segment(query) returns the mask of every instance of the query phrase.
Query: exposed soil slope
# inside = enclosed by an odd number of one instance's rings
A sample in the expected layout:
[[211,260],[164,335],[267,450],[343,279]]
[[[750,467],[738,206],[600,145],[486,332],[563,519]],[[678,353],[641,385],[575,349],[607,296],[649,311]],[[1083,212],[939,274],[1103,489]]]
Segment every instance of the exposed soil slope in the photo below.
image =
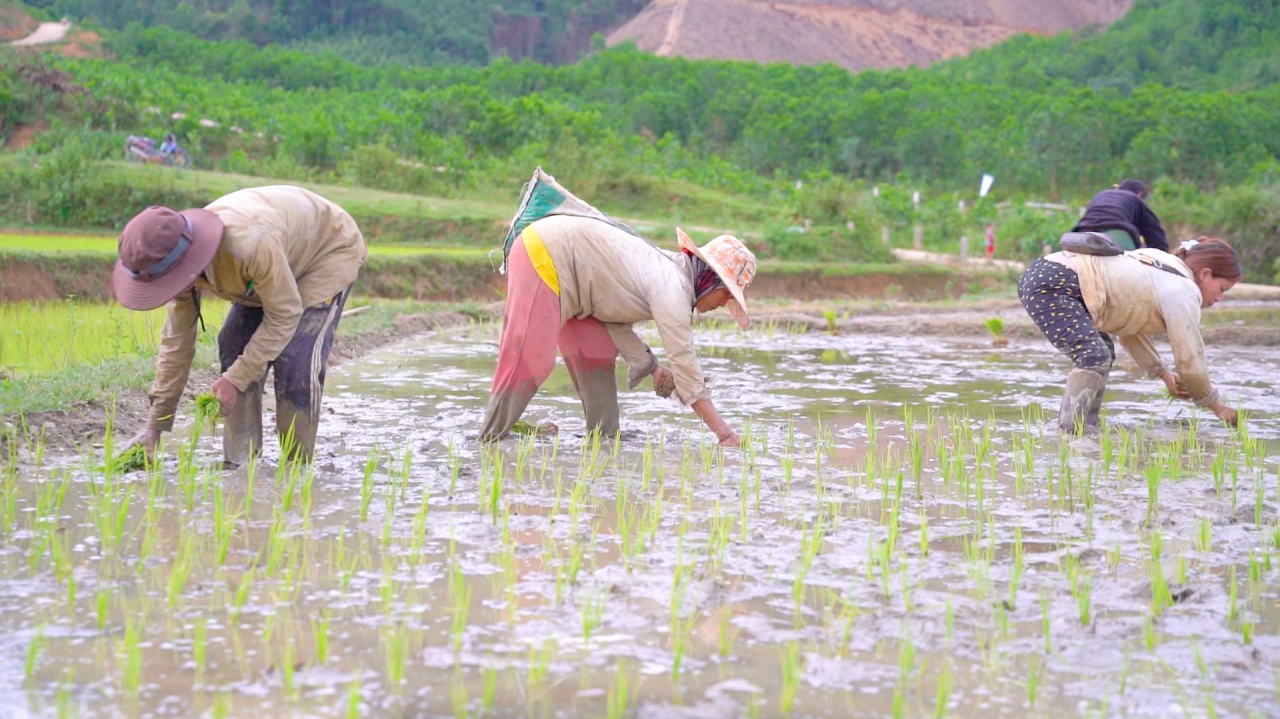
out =
[[1109,24],[1125,14],[1133,0],[1044,0],[1032,3],[1009,0],[654,0],[638,15],[608,37],[610,45],[633,39],[640,49],[661,55],[801,64],[832,62],[851,69],[923,66],[994,44],[1019,32],[1055,33],[1094,24]]

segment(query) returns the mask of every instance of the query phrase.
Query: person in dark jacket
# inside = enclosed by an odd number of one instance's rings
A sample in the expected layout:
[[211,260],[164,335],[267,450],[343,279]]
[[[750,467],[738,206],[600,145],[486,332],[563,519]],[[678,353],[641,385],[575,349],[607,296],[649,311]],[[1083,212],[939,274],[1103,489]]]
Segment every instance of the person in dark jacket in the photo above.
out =
[[1106,234],[1126,250],[1133,250],[1143,246],[1165,251],[1169,250],[1165,234],[1159,219],[1146,203],[1147,191],[1145,185],[1137,180],[1129,179],[1111,189],[1102,191],[1093,197],[1080,221],[1072,228],[1072,232],[1098,232]]

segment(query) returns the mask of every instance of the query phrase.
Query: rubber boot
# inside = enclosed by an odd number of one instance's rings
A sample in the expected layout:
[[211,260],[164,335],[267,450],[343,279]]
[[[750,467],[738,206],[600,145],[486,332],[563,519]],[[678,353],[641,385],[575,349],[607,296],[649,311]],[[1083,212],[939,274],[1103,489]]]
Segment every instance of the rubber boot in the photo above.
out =
[[598,429],[605,438],[612,437],[618,433],[620,412],[618,402],[617,380],[613,364],[588,369],[566,360],[566,366],[582,404],[586,421],[586,431],[591,432]]
[[239,392],[235,405],[225,413],[224,420],[223,445],[225,467],[234,468],[244,465],[252,454],[258,453],[262,445],[263,430],[262,423],[262,381],[256,381],[243,392]]
[[484,421],[478,438],[482,442],[490,442],[499,440],[508,435],[537,391],[538,386],[532,382],[524,382],[492,395],[486,410]]
[[295,406],[287,399],[277,396],[276,410],[277,416],[277,431],[282,451],[288,459],[309,462],[313,459],[318,426],[319,411],[311,411]]
[[1099,415],[1102,399],[1106,385],[1106,376],[1097,370],[1076,368],[1070,372],[1062,401],[1059,418],[1059,428],[1065,434],[1097,434],[1100,426]]

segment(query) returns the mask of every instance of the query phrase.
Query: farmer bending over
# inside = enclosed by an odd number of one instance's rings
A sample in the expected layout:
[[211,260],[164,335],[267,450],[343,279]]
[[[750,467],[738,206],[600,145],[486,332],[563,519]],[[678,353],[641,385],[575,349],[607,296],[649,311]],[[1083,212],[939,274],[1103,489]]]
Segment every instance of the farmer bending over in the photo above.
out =
[[[614,362],[620,353],[628,365],[630,388],[652,374],[655,391],[664,396],[674,393],[697,413],[723,446],[737,446],[741,440],[717,412],[693,348],[692,326],[695,309],[705,313],[726,305],[744,329],[749,324],[743,293],[755,276],[756,258],[737,238],[723,234],[699,249],[682,231],[677,230],[680,253],[668,252],[597,219],[553,215],[530,224],[514,241],[508,261],[508,290],[497,367],[480,439],[496,440],[508,434],[554,366],[557,345],[583,405],[588,428],[612,436],[620,425]],[[660,366],[650,349],[635,333],[632,324],[654,319],[673,369]]]
[[233,302],[217,339],[222,375],[211,386],[225,414],[223,451],[228,465],[242,465],[262,443],[262,391],[268,367],[274,367],[278,433],[283,437],[292,432],[295,451],[306,460],[313,455],[327,359],[344,304],[366,254],[365,240],[350,215],[334,203],[299,187],[272,186],[240,190],[216,200],[204,208],[178,211],[154,205],[128,222],[119,240],[119,261],[112,276],[115,296],[125,307],[146,311],[169,303],[161,339],[147,425],[129,443],[141,443],[151,457],[162,432],[172,429],[175,410],[185,386],[195,352],[202,296],[208,294]]
[[1132,250],[1143,246],[1168,252],[1168,245],[1165,233],[1158,217],[1146,204],[1147,189],[1141,181],[1129,179],[1095,195],[1086,208],[1085,213],[1072,230],[1074,232],[1100,232],[1106,234],[1123,249]]
[[[1121,255],[1101,256],[1062,251],[1043,257],[1029,266],[1018,285],[1019,298],[1033,320],[1055,347],[1071,358],[1075,366],[1068,376],[1058,422],[1064,434],[1099,429],[1099,413],[1108,374],[1116,356],[1108,332],[1114,334],[1148,377],[1160,377],[1172,395],[1205,407],[1234,427],[1238,412],[1222,402],[1209,380],[1200,328],[1201,309],[1211,307],[1240,279],[1241,269],[1234,249],[1222,239],[1187,240],[1173,255],[1153,249],[1142,249]],[[1158,354],[1148,334],[1168,334],[1179,373],[1170,372]]]

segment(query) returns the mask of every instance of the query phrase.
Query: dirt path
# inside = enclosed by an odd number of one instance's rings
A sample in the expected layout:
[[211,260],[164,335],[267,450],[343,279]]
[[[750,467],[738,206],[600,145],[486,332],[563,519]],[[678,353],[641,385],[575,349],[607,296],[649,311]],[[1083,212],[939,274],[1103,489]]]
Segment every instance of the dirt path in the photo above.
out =
[[667,25],[664,38],[655,54],[659,56],[672,56],[675,52],[675,46],[678,41],[683,24],[686,9],[690,0],[676,0],[672,13]]
[[65,38],[72,25],[67,19],[59,22],[45,22],[40,24],[35,31],[26,37],[12,42],[12,46],[32,46],[57,42]]
[[[982,257],[971,256],[967,263],[961,263],[958,256],[924,251],[896,248],[892,250],[895,257],[905,262],[925,262],[967,267],[976,266],[996,268],[1022,272],[1027,264],[1018,261],[993,259],[989,261]],[[1230,298],[1240,300],[1261,300],[1265,301],[1280,300],[1280,286],[1252,284],[1248,283],[1238,283],[1232,288]]]
[[[901,248],[896,248],[891,251],[895,257],[906,262],[923,262],[953,265],[961,265],[958,255],[953,255]],[[1009,260],[1001,260],[997,259],[987,260],[983,257],[976,257],[971,255],[965,266],[977,265],[985,267],[1020,271],[1025,269],[1025,263]]]

